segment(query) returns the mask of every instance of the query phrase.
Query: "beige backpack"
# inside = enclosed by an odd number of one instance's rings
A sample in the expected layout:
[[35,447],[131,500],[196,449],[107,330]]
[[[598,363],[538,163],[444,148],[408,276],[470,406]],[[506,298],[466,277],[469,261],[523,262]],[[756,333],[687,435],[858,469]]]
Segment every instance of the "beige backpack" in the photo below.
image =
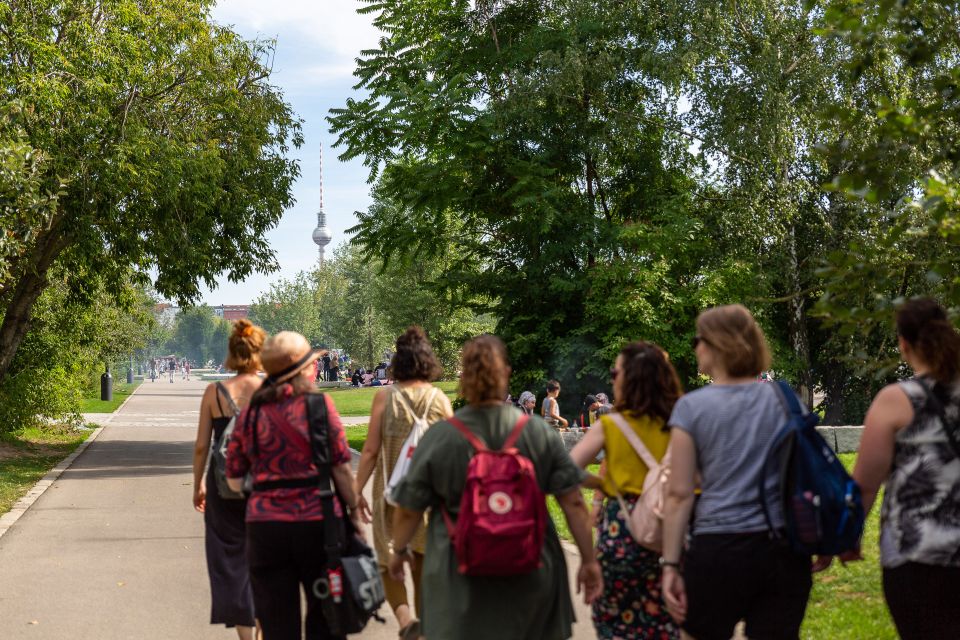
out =
[[669,447],[660,463],[657,461],[620,413],[611,413],[610,416],[640,458],[648,468],[640,498],[636,503],[632,511],[628,507],[610,473],[607,476],[617,493],[617,497],[631,535],[639,545],[659,553],[662,551],[663,522],[664,505],[669,475],[670,452]]

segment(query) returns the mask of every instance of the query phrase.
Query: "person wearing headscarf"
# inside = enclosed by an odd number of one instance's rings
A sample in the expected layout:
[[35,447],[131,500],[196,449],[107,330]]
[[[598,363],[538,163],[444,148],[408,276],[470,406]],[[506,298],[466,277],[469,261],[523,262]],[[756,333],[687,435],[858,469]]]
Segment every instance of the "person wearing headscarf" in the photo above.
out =
[[517,405],[526,415],[534,415],[534,412],[536,404],[536,395],[529,391],[525,391],[520,394]]

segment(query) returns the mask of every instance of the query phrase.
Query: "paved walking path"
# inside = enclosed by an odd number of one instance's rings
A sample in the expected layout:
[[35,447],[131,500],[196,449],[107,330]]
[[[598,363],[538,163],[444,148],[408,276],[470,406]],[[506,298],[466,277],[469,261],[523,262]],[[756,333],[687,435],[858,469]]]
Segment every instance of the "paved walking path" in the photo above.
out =
[[[180,640],[235,639],[235,632],[209,625],[209,590],[204,557],[202,516],[192,509],[192,451],[200,399],[206,382],[177,380],[172,384],[165,381],[145,382],[110,421],[98,437],[0,540],[0,636],[6,640],[62,640],[91,637],[100,640],[135,640],[167,638]],[[367,640],[395,640],[397,624],[390,614],[387,626],[373,623],[358,637]],[[579,604],[576,640],[594,638],[588,611]],[[573,556],[568,559],[572,573],[579,564]]]

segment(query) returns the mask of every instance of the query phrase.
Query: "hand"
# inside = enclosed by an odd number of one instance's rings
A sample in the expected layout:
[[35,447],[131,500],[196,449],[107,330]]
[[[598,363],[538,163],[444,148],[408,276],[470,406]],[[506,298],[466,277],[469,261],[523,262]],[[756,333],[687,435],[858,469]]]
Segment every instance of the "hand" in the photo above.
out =
[[203,513],[205,512],[206,489],[205,484],[201,484],[199,487],[195,488],[193,496],[193,505],[196,511]]
[[582,563],[579,569],[577,579],[577,593],[583,593],[584,604],[591,605],[603,592],[603,583],[601,569],[599,563],[594,559]]
[[682,577],[678,570],[674,567],[664,567],[662,574],[662,588],[668,612],[678,624],[682,624],[686,618],[687,608],[687,599],[684,582]]
[[358,538],[366,544],[368,544],[367,536],[364,525],[361,521],[360,513],[358,508],[353,509],[348,511],[348,516],[355,534]]
[[394,580],[402,583],[405,579],[404,570],[404,564],[409,558],[405,555],[398,555],[395,553],[391,552],[389,557],[388,566],[388,570],[389,574]]
[[591,521],[595,527],[599,527],[602,525],[604,516],[603,502],[601,500],[600,502],[594,501],[592,504],[591,517]]
[[372,511],[366,499],[358,492],[359,497],[356,508],[356,511],[359,515],[361,521],[366,524],[372,524]]
[[817,573],[828,569],[831,565],[833,560],[833,556],[825,556],[821,555],[815,557],[812,562],[811,567],[812,573]]

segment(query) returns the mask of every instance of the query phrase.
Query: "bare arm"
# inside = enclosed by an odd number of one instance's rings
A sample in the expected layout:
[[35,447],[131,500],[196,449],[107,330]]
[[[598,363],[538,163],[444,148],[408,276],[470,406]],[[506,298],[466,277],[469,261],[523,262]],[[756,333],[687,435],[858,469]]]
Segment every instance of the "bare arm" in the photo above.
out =
[[363,495],[363,491],[373,472],[380,453],[382,438],[382,428],[387,399],[388,390],[379,390],[375,396],[372,404],[370,422],[368,426],[367,438],[363,447],[358,464],[355,493],[358,497],[358,505],[361,518],[368,523],[372,521],[372,512]]
[[[674,427],[671,431],[670,447],[671,453],[670,472],[665,503],[663,550],[662,555],[664,561],[675,564],[680,562],[683,550],[683,544],[694,503],[695,482],[697,473],[695,444],[689,433]],[[662,577],[664,596],[670,613],[679,623],[685,619],[687,603],[684,583],[677,566],[665,566]]]
[[580,553],[581,565],[578,574],[578,593],[583,592],[585,603],[590,604],[602,593],[603,585],[600,568],[594,552],[592,532],[589,513],[581,492],[578,488],[564,494],[555,496],[563,512],[569,528]]
[[865,513],[869,513],[874,503],[880,487],[889,475],[893,458],[896,433],[911,423],[914,417],[914,411],[909,399],[898,385],[890,385],[880,391],[869,408],[864,421],[864,431],[859,447],[853,477],[861,488]]
[[354,485],[354,478],[351,463],[345,463],[333,467],[331,471],[331,475],[339,495],[344,501],[347,508],[352,512],[356,512],[357,500],[357,496]]
[[[392,548],[398,550],[406,548],[409,544],[422,520],[424,512],[411,510],[400,507],[394,508]],[[403,563],[411,557],[409,554],[399,555],[391,552],[388,562],[388,571],[395,580],[404,581],[404,574]]]
[[593,428],[589,429],[584,437],[575,445],[570,454],[574,462],[578,467],[583,468],[592,463],[603,448],[605,441],[603,428],[597,425]]
[[216,393],[216,386],[211,384],[205,390],[200,406],[198,426],[194,449],[193,464],[193,498],[194,508],[202,513],[205,509],[205,499],[206,491],[204,476],[211,443],[212,429],[211,404]]

